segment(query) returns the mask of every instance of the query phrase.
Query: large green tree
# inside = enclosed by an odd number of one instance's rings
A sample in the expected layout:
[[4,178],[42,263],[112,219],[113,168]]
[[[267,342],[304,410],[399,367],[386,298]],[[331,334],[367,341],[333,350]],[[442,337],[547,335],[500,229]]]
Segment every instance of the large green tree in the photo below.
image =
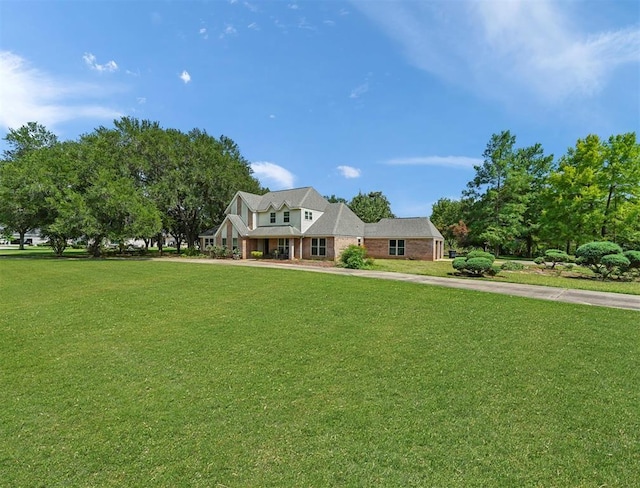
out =
[[553,156],[545,156],[540,144],[522,148],[515,148],[516,137],[508,131],[504,131],[499,134],[493,134],[483,154],[484,160],[483,164],[475,167],[476,174],[473,180],[469,182],[464,193],[463,206],[471,233],[471,239],[476,242],[490,245],[497,256],[504,249],[513,252],[525,252],[530,255],[538,234],[538,221],[542,210],[539,197],[540,192],[546,183],[548,172],[552,164]]
[[376,192],[370,192],[366,194],[360,192],[350,201],[348,205],[353,212],[365,223],[374,223],[379,221],[384,218],[393,218],[394,216],[391,210],[390,203],[387,198],[381,191]]
[[17,232],[20,237],[20,249],[24,249],[24,237],[26,233],[39,227],[44,217],[42,204],[45,197],[44,188],[42,184],[42,167],[33,156],[39,150],[53,147],[58,143],[57,136],[49,131],[43,126],[35,122],[30,122],[18,129],[10,129],[4,139],[9,148],[2,153],[5,160],[0,167],[0,224],[10,231]]
[[546,202],[542,222],[547,238],[551,243],[566,246],[567,250],[582,243],[597,240],[611,240],[632,248],[640,244],[640,149],[634,132],[610,137],[606,142],[593,134],[577,141],[560,160],[556,169],[551,173],[545,197]]
[[464,218],[462,202],[459,200],[454,200],[447,198],[441,198],[433,204],[430,219],[433,224],[438,228],[450,248],[456,247],[456,244],[461,245],[462,243],[458,242],[458,234],[456,231]]

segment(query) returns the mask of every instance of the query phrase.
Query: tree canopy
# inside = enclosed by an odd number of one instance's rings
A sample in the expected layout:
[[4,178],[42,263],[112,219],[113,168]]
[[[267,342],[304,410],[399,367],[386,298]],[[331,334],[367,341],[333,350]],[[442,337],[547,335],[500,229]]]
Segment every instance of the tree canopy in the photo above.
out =
[[178,243],[193,247],[202,231],[221,222],[226,205],[237,190],[259,193],[263,191],[235,142],[226,136],[216,138],[197,128],[186,133],[173,129],[162,129],[158,123],[126,117],[116,121],[112,128],[100,127],[74,141],[58,142],[56,137],[38,124],[30,123],[19,129],[10,131],[7,139],[12,149],[4,154],[10,158],[0,167],[0,224],[21,233],[36,227],[63,249],[69,239],[85,239],[95,255],[99,255],[104,239],[122,243],[131,238],[151,239],[166,234],[172,235]]

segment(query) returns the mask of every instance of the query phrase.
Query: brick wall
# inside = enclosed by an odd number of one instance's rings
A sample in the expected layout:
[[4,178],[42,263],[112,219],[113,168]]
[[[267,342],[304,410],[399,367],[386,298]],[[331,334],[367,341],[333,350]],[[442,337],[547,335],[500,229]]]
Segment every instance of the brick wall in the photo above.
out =
[[387,259],[413,259],[433,261],[435,257],[434,239],[404,239],[405,243],[405,252],[404,256],[389,256],[389,239],[382,239],[366,238],[364,244],[368,251],[368,255],[374,258]]

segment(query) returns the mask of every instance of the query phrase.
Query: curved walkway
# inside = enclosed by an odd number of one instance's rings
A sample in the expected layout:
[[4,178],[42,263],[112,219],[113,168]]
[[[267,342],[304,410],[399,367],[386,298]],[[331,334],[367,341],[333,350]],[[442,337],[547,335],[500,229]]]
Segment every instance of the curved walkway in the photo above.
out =
[[494,293],[563,302],[626,309],[640,311],[640,295],[634,295],[533,285],[467,279],[435,277],[393,272],[365,270],[356,270],[333,267],[324,267],[284,263],[272,263],[267,261],[247,260],[224,260],[177,258],[157,258],[157,260],[165,261],[169,260],[173,261],[209,264],[262,267],[282,269],[291,269],[314,272],[401,281]]

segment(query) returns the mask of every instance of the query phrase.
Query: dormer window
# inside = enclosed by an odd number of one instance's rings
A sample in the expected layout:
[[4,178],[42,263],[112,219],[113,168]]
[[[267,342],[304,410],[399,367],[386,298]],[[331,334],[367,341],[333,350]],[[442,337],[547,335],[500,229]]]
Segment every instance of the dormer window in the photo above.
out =
[[304,217],[305,215],[305,220],[309,221],[313,220],[313,213],[310,211],[305,211]]
[[290,221],[290,213],[289,211],[285,211],[284,214],[284,218],[283,216],[284,223],[289,223]]
[[276,223],[276,214],[275,212],[271,212],[270,215],[270,223],[272,224]]

